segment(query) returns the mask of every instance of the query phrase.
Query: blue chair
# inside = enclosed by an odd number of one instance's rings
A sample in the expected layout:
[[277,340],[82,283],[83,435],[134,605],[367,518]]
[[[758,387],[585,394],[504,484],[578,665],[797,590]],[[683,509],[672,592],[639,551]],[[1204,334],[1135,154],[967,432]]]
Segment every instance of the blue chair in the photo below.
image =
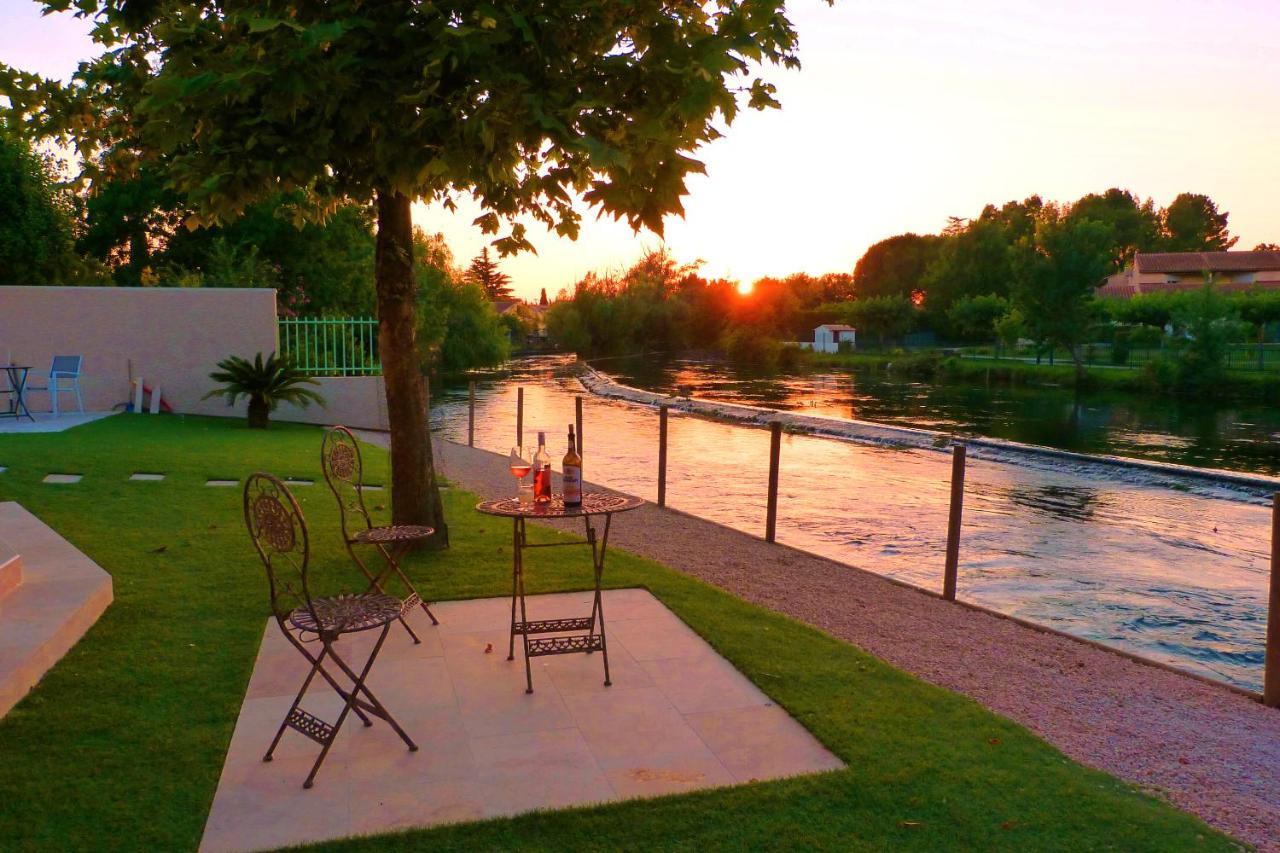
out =
[[51,402],[51,411],[55,418],[59,415],[59,393],[74,393],[76,399],[78,412],[83,413],[84,409],[79,381],[81,373],[82,355],[60,355],[53,358],[46,386],[37,386],[27,385],[24,392],[41,391],[48,392]]

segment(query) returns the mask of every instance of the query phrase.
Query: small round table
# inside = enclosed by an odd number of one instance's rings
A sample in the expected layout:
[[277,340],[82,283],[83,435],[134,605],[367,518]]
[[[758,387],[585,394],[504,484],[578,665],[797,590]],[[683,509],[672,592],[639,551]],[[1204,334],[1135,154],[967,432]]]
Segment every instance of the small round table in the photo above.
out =
[[0,417],[11,417],[17,420],[24,416],[34,422],[34,417],[30,412],[25,401],[25,388],[31,366],[10,364],[0,367],[7,375],[10,388],[6,393],[14,397],[9,402],[8,412],[0,411]]
[[[475,508],[483,514],[513,518],[513,588],[508,660],[514,660],[514,638],[520,634],[524,645],[527,693],[533,693],[530,659],[534,657],[560,654],[602,652],[605,686],[611,686],[608,662],[601,588],[609,532],[613,514],[638,508],[645,503],[642,499],[622,494],[585,492],[581,506],[566,507],[561,496],[556,495],[547,503],[521,503],[518,498],[484,501]],[[594,575],[594,596],[590,616],[548,619],[528,621],[525,597],[523,553],[525,549],[583,544],[591,546]],[[525,523],[527,519],[565,519],[583,518],[586,534],[583,540],[530,544],[527,540]],[[599,537],[593,522],[594,516],[604,516],[604,524]],[[538,634],[556,634],[550,637],[530,637]]]

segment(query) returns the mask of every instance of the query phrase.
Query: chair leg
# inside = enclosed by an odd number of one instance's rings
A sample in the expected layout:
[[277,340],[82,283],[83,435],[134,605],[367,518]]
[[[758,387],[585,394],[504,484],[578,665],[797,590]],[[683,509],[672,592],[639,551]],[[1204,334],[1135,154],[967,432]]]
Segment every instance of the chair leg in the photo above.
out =
[[58,385],[56,380],[51,379],[49,392],[51,397],[51,404],[52,414],[55,419],[59,416],[58,396],[59,392]]
[[281,723],[279,728],[263,758],[263,762],[269,762],[273,760],[273,754],[281,739],[291,717],[296,710],[318,671],[320,671],[325,652],[323,650],[320,656],[313,660],[311,669],[298,692],[293,702]]
[[[382,582],[385,575],[379,576],[374,575],[357,553],[349,539],[346,543],[348,552],[353,561],[366,577],[369,582],[366,592],[376,591],[386,595]],[[401,615],[399,621],[411,638],[415,645],[420,644],[421,640],[411,628]],[[433,618],[433,624],[438,624]]]
[[79,381],[78,377],[74,382],[74,392],[76,397],[78,412],[82,414],[84,413],[84,409],[81,392]]

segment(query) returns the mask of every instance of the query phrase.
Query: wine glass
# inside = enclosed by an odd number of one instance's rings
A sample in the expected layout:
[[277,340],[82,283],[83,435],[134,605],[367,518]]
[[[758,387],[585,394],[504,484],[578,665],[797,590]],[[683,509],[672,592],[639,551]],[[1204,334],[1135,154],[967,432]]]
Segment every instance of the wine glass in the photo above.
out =
[[531,472],[532,464],[528,458],[526,450],[523,446],[513,446],[510,453],[509,462],[510,471],[517,480],[518,496],[523,497],[524,485],[524,478]]

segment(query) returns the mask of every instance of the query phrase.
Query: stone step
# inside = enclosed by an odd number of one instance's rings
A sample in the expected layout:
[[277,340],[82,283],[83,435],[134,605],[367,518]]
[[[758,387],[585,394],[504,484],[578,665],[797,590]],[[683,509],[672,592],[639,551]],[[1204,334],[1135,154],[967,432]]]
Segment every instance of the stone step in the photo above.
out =
[[9,554],[20,555],[21,582],[0,599],[0,717],[7,713],[90,628],[110,604],[113,596],[111,576],[39,519],[14,502],[0,503],[0,535]]

